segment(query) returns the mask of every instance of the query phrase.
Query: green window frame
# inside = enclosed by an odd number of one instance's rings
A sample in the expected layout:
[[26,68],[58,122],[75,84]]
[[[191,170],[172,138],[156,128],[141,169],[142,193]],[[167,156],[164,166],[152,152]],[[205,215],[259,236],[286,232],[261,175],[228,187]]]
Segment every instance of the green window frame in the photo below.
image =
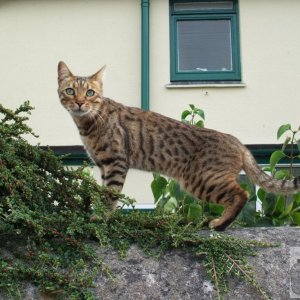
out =
[[[212,1],[208,0],[169,0],[170,10],[170,71],[171,82],[184,81],[241,81],[239,33],[238,6],[237,0],[226,1],[216,0]],[[201,44],[201,40],[206,42]]]

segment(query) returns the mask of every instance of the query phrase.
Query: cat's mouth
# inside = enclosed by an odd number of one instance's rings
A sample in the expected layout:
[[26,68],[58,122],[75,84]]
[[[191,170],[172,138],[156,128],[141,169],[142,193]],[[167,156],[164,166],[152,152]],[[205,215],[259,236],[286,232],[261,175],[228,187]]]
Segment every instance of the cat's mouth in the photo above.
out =
[[70,113],[75,116],[83,116],[89,113],[90,110],[89,109],[85,109],[81,107],[79,107],[69,110]]

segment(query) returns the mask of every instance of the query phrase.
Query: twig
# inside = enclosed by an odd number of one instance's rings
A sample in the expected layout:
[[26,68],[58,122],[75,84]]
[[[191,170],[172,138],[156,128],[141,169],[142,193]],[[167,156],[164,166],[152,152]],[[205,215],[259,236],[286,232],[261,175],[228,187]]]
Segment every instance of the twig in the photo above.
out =
[[250,281],[262,295],[264,298],[265,299],[269,300],[271,298],[267,296],[266,293],[259,285],[255,280],[255,279],[250,276],[249,275],[245,270],[241,268],[239,264],[227,254],[225,254],[227,257],[238,270]]

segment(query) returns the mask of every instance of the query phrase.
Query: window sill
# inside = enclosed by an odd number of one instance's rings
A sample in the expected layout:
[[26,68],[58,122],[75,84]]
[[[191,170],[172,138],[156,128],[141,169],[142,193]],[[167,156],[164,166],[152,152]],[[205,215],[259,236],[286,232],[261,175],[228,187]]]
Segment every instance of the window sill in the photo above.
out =
[[168,84],[165,85],[165,88],[169,89],[178,88],[242,88],[246,87],[246,84],[242,82],[238,82],[236,81],[228,82],[225,81],[221,82],[172,82]]

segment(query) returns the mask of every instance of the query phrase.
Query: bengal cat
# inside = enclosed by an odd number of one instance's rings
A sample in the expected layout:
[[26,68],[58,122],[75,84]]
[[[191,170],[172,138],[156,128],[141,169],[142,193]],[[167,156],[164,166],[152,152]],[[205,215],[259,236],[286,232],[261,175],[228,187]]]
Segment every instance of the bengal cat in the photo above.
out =
[[[105,66],[92,76],[86,77],[74,76],[63,61],[58,64],[58,92],[61,103],[68,110],[77,126],[84,145],[91,158],[100,169],[105,185],[121,191],[129,168],[133,168],[161,173],[177,180],[183,188],[198,198],[224,205],[224,214],[219,218],[211,221],[210,226],[216,230],[224,230],[236,217],[247,201],[248,194],[236,181],[239,172],[243,169],[251,180],[268,191],[279,194],[288,194],[300,191],[299,178],[292,181],[277,180],[264,173],[258,166],[255,160],[247,148],[235,137],[214,130],[203,128],[198,128],[153,112],[125,106],[103,96],[103,78]],[[111,209],[115,209],[117,201],[111,200]]]

